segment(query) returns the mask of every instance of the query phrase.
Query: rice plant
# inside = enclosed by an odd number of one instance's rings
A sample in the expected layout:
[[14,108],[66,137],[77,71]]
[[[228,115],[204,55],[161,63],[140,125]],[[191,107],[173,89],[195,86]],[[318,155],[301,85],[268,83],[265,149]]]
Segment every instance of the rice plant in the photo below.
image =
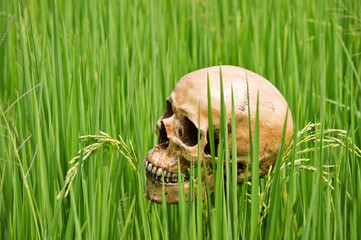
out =
[[[2,1],[0,5],[0,239],[64,238],[119,239],[255,239],[360,239],[358,227],[361,223],[361,169],[360,165],[361,123],[361,63],[360,3],[356,0],[340,1],[194,1],[182,0],[178,1],[54,0],[21,0],[17,1]],[[225,145],[235,146],[235,134],[230,142],[224,137],[218,152],[211,146],[211,154],[221,156],[223,166],[213,167],[217,179],[214,192],[207,191],[202,199],[201,187],[193,178],[202,174],[201,162],[189,169],[190,191],[188,202],[180,188],[180,202],[174,205],[158,204],[148,200],[145,194],[146,177],[143,163],[146,153],[156,144],[155,123],[165,109],[166,99],[182,76],[197,69],[224,64],[240,66],[260,74],[273,83],[285,97],[292,112],[295,129],[292,142],[281,150],[275,164],[266,176],[240,184],[236,183],[235,166],[228,161],[233,154]],[[236,126],[234,118],[230,127],[223,120],[222,133],[234,131]],[[256,164],[257,150],[250,157]],[[252,140],[256,146],[258,139],[256,134]],[[231,111],[235,110],[222,108],[222,112]]]

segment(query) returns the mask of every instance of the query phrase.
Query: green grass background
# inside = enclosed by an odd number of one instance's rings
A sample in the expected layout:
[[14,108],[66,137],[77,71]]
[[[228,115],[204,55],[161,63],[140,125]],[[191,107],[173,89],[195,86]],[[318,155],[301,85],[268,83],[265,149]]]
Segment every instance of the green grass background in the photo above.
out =
[[[227,64],[240,66],[258,73],[271,81],[286,98],[292,111],[296,132],[310,122],[321,122],[320,129],[333,128],[346,129],[354,144],[361,145],[360,113],[361,101],[361,4],[358,0],[288,1],[226,1],[110,0],[28,0],[10,1],[0,0],[0,233],[0,239],[62,238],[117,239],[121,238],[162,239],[226,238],[305,239],[360,239],[359,228],[361,224],[361,177],[360,158],[339,148],[325,151],[316,151],[307,155],[311,159],[306,165],[316,167],[316,172],[294,167],[295,150],[291,158],[292,167],[277,172],[271,190],[258,209],[258,200],[254,193],[265,191],[267,178],[261,178],[254,188],[245,184],[236,187],[232,200],[222,186],[204,202],[194,200],[170,206],[153,204],[144,197],[145,177],[142,165],[146,152],[156,144],[155,123],[165,109],[165,100],[180,77],[193,70],[214,65]],[[75,181],[68,197],[57,200],[56,196],[62,188],[67,170],[71,167],[68,162],[85,145],[78,140],[79,136],[98,133],[104,131],[115,137],[120,134],[126,143],[134,146],[139,174],[135,174],[120,154],[108,148],[103,148],[87,160]],[[332,190],[322,179],[322,170],[333,186]],[[337,165],[329,169],[322,165]],[[39,84],[36,88],[21,96]]]

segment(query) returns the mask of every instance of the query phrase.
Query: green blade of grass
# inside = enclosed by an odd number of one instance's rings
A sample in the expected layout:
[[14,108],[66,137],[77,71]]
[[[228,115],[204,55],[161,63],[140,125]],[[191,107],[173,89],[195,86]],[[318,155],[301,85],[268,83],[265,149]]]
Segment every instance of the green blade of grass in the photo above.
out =
[[280,146],[275,164],[272,187],[270,194],[270,198],[271,200],[270,205],[270,209],[273,209],[267,217],[267,221],[271,223],[267,226],[265,235],[268,239],[272,239],[276,238],[279,229],[277,227],[277,218],[280,208],[280,201],[281,197],[279,193],[281,192],[281,179],[280,175],[281,161],[284,148],[286,129],[287,125],[288,111],[287,112],[285,118]]
[[234,104],[233,85],[232,88],[232,117],[231,121],[232,141],[232,164],[231,168],[232,172],[231,179],[231,192],[232,202],[230,208],[230,210],[232,214],[232,220],[233,236],[234,240],[239,238],[238,223],[238,205],[237,198],[238,200],[237,181],[237,149],[236,132],[236,128],[235,111]]
[[[251,163],[252,187],[251,191],[252,195],[251,208],[251,239],[257,239],[258,231],[259,209],[259,140],[260,142],[259,135],[259,93],[257,93],[257,101],[255,121],[254,126],[254,134],[252,139],[253,141],[252,148],[253,146],[252,152]],[[249,122],[251,122],[251,117],[249,114]],[[251,135],[251,129],[249,129]],[[249,108],[250,110],[250,103]]]

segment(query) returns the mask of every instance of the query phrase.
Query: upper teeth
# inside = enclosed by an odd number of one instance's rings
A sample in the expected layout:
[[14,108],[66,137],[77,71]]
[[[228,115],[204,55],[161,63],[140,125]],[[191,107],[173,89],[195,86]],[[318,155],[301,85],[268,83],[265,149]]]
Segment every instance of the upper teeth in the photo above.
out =
[[146,159],[144,160],[144,164],[146,171],[146,175],[150,178],[154,180],[158,180],[160,181],[162,180],[162,176],[163,174],[164,182],[167,183],[177,183],[178,181],[178,174],[169,172],[166,170],[156,166],[151,163]]
[[150,162],[147,167],[146,167],[148,171],[151,171],[152,167],[152,164]]

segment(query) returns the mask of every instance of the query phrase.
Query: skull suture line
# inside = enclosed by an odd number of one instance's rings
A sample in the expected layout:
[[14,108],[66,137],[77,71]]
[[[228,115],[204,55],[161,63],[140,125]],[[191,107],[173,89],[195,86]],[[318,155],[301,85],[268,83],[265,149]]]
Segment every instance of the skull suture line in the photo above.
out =
[[[158,144],[149,151],[144,161],[147,177],[146,189],[148,198],[158,203],[162,203],[162,174],[164,177],[166,202],[169,204],[178,202],[178,163],[180,167],[180,171],[183,175],[190,166],[192,160],[196,167],[198,161],[197,152],[199,146],[201,154],[201,160],[206,162],[208,172],[207,177],[211,191],[213,191],[213,176],[210,168],[211,160],[208,133],[207,72],[209,75],[215,144],[217,148],[220,125],[220,66],[215,66],[198,70],[182,77],[176,85],[173,91],[166,101],[166,110],[157,122],[156,132],[159,137]],[[289,140],[293,132],[293,120],[287,102],[279,91],[268,81],[259,75],[248,70],[233,66],[221,66],[226,110],[229,127],[231,122],[232,91],[230,86],[233,86],[233,90],[235,109],[237,149],[237,179],[239,183],[251,178],[251,166],[249,166],[248,176],[245,177],[246,165],[250,163],[249,142],[249,129],[248,106],[250,106],[251,124],[253,131],[255,122],[257,99],[257,92],[259,92],[259,175],[263,176],[268,172],[269,168],[275,162],[280,145],[285,118],[288,110],[285,140]],[[186,198],[188,198],[189,182],[185,180],[184,187]],[[198,129],[200,130],[201,138],[198,146],[197,141]],[[200,124],[198,127],[198,103],[200,107]],[[247,98],[247,81],[249,90],[249,105]],[[231,144],[231,131],[229,131],[229,141]],[[204,190],[204,175],[202,185]]]

